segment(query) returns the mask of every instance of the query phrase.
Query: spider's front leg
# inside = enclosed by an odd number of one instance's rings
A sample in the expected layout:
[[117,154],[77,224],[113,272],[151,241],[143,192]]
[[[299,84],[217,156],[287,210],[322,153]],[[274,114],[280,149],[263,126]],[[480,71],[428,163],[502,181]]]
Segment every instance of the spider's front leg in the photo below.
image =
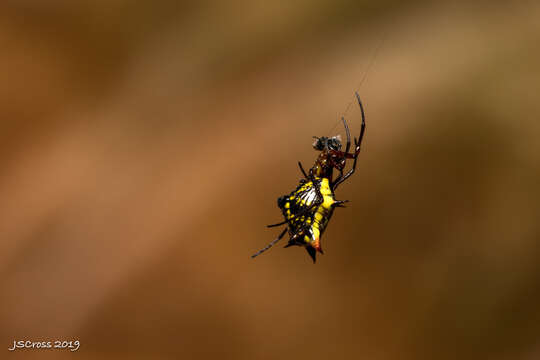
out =
[[[354,155],[347,152],[341,154],[345,157],[349,159],[354,159],[352,168],[344,176],[342,168],[340,170],[340,174],[332,184],[332,189],[334,190],[344,181],[354,173],[356,167],[357,159],[361,149],[361,143],[363,139],[365,132],[366,125],[365,124],[365,115],[362,103],[359,96],[357,92],[354,94],[356,95],[361,112],[361,116],[362,120],[360,134],[358,139],[354,137],[355,149]],[[348,151],[348,145],[347,148]]]

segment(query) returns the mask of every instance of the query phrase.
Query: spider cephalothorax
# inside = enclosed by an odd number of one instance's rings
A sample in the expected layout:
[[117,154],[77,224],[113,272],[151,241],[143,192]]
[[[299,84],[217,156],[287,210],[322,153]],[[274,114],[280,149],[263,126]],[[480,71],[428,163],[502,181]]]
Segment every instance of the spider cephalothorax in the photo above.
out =
[[[350,133],[346,120],[342,118],[347,138],[345,151],[341,151],[342,146],[340,137],[316,137],[313,146],[320,153],[313,166],[307,173],[300,162],[298,164],[304,177],[296,189],[288,195],[278,197],[278,206],[282,211],[285,220],[276,224],[268,225],[268,228],[287,224],[279,236],[264,248],[253,255],[255,257],[268,249],[283,237],[288,230],[290,236],[288,244],[284,247],[294,246],[304,246],[315,263],[317,252],[322,252],[320,237],[326,228],[335,207],[342,207],[347,200],[336,200],[334,194],[338,186],[354,173],[358,156],[360,152],[360,146],[365,130],[365,117],[363,107],[358,93],[355,93],[361,110],[362,122],[359,138],[354,138],[355,149],[354,153],[349,153],[351,142]],[[353,159],[353,166],[347,173],[343,173],[347,159]],[[339,175],[333,180],[333,169],[339,170]]]

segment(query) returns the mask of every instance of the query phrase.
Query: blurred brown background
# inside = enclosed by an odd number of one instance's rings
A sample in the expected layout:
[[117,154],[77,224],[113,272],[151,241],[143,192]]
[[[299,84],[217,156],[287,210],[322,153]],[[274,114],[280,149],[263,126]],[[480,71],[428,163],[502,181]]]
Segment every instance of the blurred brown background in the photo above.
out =
[[[260,1],[198,2],[114,0],[68,1],[5,0],[0,6],[0,161],[0,332],[1,358],[154,359],[540,359],[539,139],[540,47],[540,3],[531,1],[438,2],[434,1]],[[282,219],[275,198],[294,189],[300,177],[296,160],[310,167],[317,154],[311,147],[311,135],[332,135],[343,130],[338,120],[344,112],[355,135],[359,129],[359,112],[352,95],[366,73],[367,77],[358,90],[366,106],[368,129],[356,174],[338,190],[337,198],[352,200],[347,209],[337,210],[322,241],[325,252],[314,266],[303,249],[277,247],[253,261],[249,256],[274,238],[279,231],[264,226]],[[15,340],[58,340],[81,340],[80,351],[7,350]]]

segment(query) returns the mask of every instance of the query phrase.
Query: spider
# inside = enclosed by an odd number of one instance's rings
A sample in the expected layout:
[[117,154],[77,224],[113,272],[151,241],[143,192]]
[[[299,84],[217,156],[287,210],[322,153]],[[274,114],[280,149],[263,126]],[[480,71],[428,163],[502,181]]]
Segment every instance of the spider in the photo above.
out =
[[[349,127],[344,117],[342,119],[347,137],[345,151],[341,151],[342,146],[340,136],[329,137],[316,137],[312,147],[320,153],[314,164],[307,173],[299,161],[298,165],[304,177],[296,189],[289,194],[279,197],[277,203],[283,214],[285,220],[267,227],[274,227],[287,224],[277,238],[251,256],[254,258],[269,249],[283,237],[288,230],[290,237],[288,243],[285,247],[296,246],[304,246],[315,264],[317,252],[323,254],[320,242],[320,238],[326,227],[336,207],[343,207],[348,200],[336,200],[334,194],[337,187],[352,175],[355,171],[361,143],[365,132],[365,116],[363,106],[357,91],[355,94],[360,108],[362,123],[359,137],[354,139],[355,148],[353,153],[349,153],[351,142]],[[353,159],[353,164],[350,170],[344,174],[344,170],[347,159]],[[339,175],[333,180],[334,169],[339,170]]]

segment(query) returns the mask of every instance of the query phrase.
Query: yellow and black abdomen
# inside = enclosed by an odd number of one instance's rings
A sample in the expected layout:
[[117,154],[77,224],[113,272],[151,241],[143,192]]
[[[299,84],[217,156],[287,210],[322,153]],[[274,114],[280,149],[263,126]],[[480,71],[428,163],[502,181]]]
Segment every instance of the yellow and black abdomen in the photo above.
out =
[[278,199],[278,205],[281,209],[285,218],[288,222],[289,232],[292,235],[287,246],[296,245],[305,245],[313,259],[315,251],[323,252],[320,245],[320,237],[323,233],[333,213],[335,201],[334,194],[331,189],[328,178],[320,178],[316,177],[314,182],[310,181],[302,181],[296,189],[288,195],[283,196]]

